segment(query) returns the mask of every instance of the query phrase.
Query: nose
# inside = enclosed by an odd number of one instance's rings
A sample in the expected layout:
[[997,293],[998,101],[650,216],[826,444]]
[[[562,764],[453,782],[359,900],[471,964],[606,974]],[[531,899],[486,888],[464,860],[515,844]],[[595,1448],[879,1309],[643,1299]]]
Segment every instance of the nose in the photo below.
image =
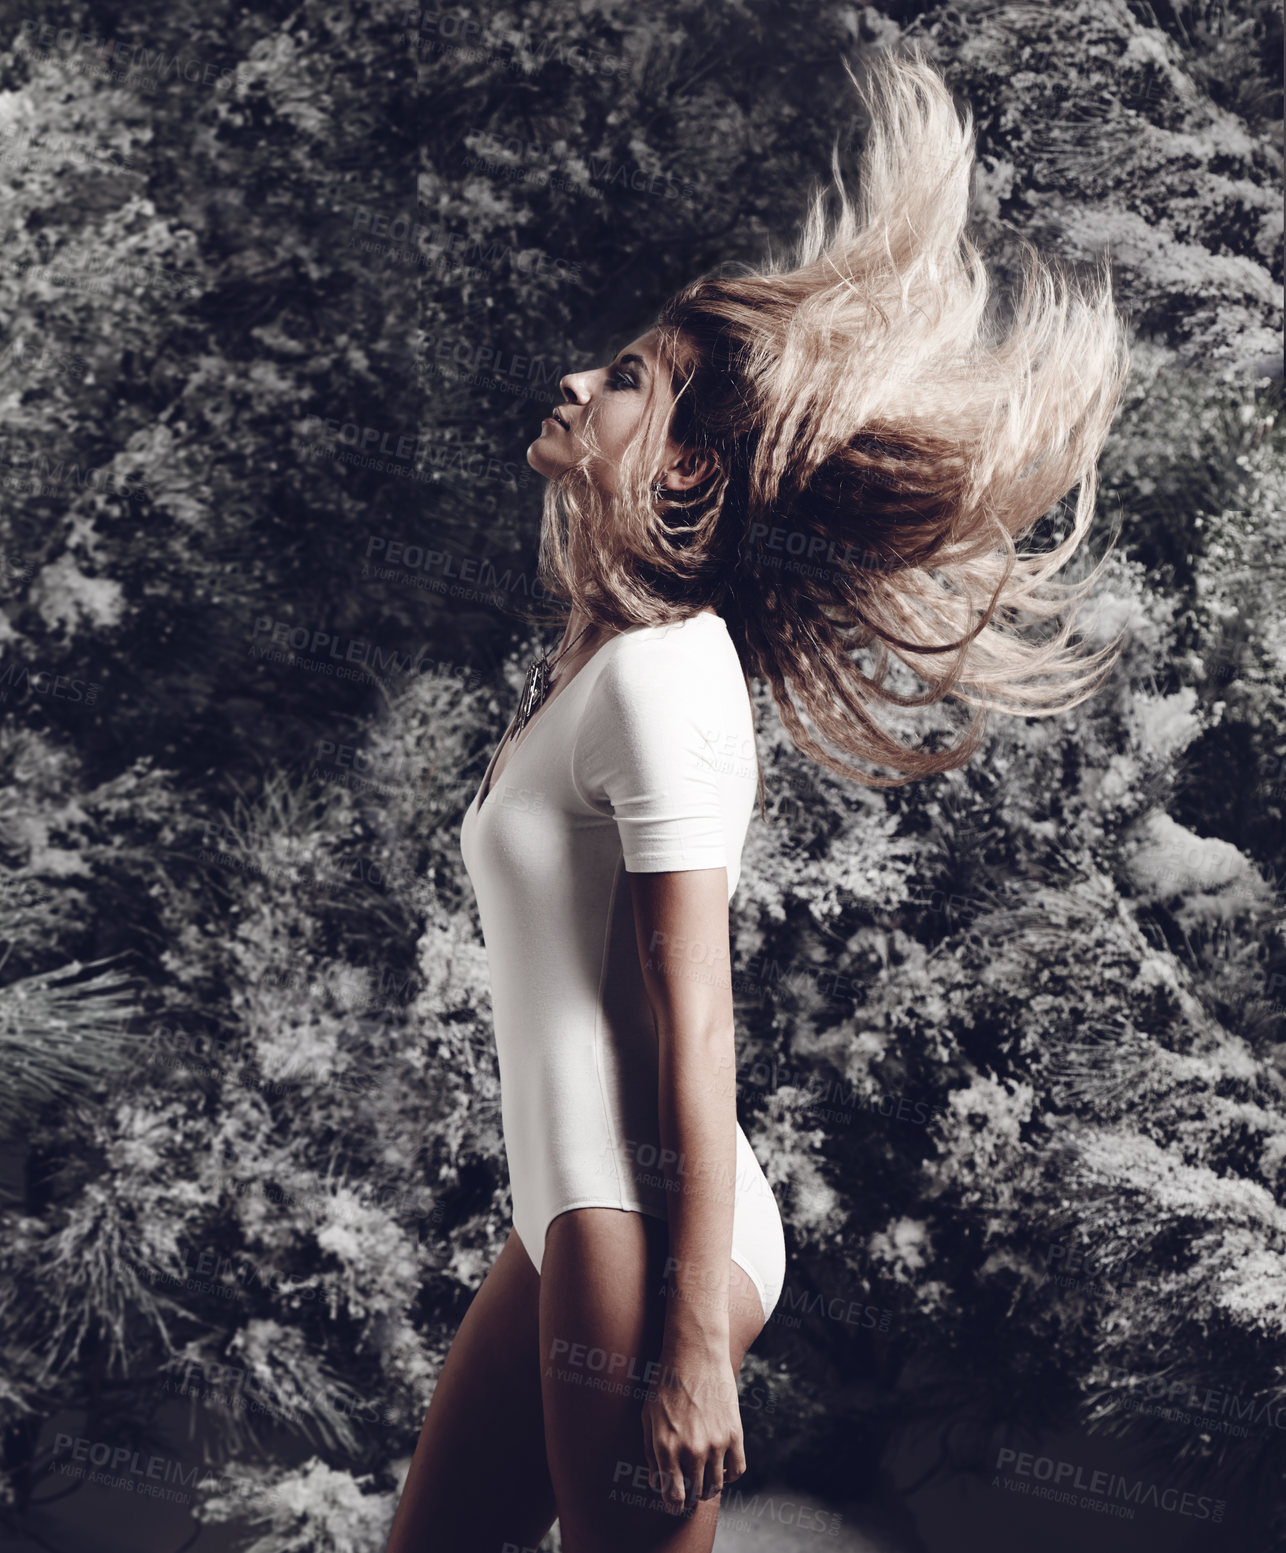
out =
[[559,387],[567,402],[583,404],[588,400],[588,387],[585,381],[586,374],[574,372],[565,374],[559,381]]

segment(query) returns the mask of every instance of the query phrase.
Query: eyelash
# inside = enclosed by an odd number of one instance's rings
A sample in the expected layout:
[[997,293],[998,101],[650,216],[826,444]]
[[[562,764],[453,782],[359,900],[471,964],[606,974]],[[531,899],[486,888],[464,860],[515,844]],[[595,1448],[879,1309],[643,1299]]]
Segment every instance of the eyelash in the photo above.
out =
[[622,369],[617,369],[612,378],[611,383],[613,387],[632,387],[636,386],[635,381],[628,373]]

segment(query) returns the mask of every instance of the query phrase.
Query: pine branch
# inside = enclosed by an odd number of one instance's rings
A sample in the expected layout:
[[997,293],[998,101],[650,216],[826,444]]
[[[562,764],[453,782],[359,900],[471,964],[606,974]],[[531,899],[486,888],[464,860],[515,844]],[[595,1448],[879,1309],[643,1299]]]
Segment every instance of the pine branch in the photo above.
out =
[[121,1066],[124,1044],[141,1038],[126,1029],[137,1010],[134,983],[126,973],[116,970],[103,971],[87,980],[77,980],[84,971],[109,963],[104,959],[86,965],[76,961],[57,970],[23,978],[0,988],[0,1063],[8,1079],[0,1094],[0,1133],[8,1135],[18,1131],[36,1108],[84,1089]]

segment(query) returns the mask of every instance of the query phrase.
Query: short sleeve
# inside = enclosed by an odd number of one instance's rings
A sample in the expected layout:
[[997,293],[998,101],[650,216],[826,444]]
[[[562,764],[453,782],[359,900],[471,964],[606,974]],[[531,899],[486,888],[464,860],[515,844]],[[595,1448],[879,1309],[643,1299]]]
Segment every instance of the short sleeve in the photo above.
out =
[[703,673],[699,658],[678,649],[669,638],[643,635],[619,642],[597,678],[581,721],[573,761],[579,785],[592,802],[609,806],[618,828],[626,871],[636,873],[728,867],[723,790],[711,751],[710,730],[721,722],[718,701],[721,676]]

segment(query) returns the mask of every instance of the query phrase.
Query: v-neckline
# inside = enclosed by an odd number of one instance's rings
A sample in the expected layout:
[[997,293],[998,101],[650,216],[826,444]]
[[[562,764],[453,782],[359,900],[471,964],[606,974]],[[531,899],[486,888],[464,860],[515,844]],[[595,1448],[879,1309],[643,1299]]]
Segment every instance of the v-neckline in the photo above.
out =
[[[609,645],[633,631],[653,628],[640,624],[627,627],[607,638],[570,678],[558,694],[550,697],[533,715],[516,738],[514,749],[503,771],[508,771],[519,750],[530,737],[530,730],[547,715],[551,706],[568,694],[574,681],[587,671]],[[495,781],[489,781],[496,762],[504,747],[508,734],[508,726],[490,759],[478,791],[470,807],[476,819],[480,816],[495,787]],[[702,610],[690,618],[695,619],[708,614],[727,626],[715,610]]]
[[480,817],[485,804],[490,798],[496,784],[509,769],[518,752],[530,738],[530,730],[547,715],[552,706],[568,694],[573,684],[590,666],[610,643],[625,632],[619,632],[602,643],[567,681],[557,695],[550,696],[542,706],[538,708],[521,731],[515,737],[514,748],[502,772],[494,780],[490,780],[496,763],[505,746],[513,716],[489,761],[473,805],[475,817]]

